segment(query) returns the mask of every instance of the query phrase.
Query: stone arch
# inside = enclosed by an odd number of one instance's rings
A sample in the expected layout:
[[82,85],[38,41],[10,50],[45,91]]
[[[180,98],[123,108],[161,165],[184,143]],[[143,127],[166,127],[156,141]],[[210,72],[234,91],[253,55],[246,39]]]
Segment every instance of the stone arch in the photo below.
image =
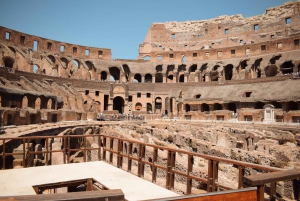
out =
[[276,65],[272,64],[270,65],[268,65],[265,69],[264,68],[266,77],[272,77],[277,75],[277,71],[278,69]]
[[145,83],[152,83],[152,75],[150,74],[146,74],[145,77]]
[[9,48],[15,55],[16,51],[13,47],[9,46],[8,48]]
[[39,65],[35,64],[33,64],[32,69],[33,74],[34,73],[38,73],[37,74],[41,73],[41,71]]
[[283,74],[289,74],[293,73],[294,63],[293,65],[292,61],[288,61],[284,62],[284,63],[280,65],[280,70],[282,73]]
[[72,62],[73,66],[71,66],[75,69],[80,69],[80,61],[76,59],[73,59]]
[[53,63],[51,64],[55,64],[56,60],[54,56],[52,55],[48,55],[47,58]]
[[37,97],[35,101],[35,109],[41,109],[41,98],[39,97]]
[[107,72],[106,71],[102,71],[100,76],[100,80],[105,81],[107,80]]
[[24,108],[28,107],[28,100],[27,96],[24,96],[22,100],[22,108]]
[[134,82],[141,82],[141,75],[137,73],[137,74],[134,75]]
[[65,69],[67,68],[69,62],[66,58],[62,57],[60,59],[62,67]]
[[222,110],[222,105],[218,103],[215,103],[213,106],[213,110]]
[[3,57],[4,66],[6,67],[13,68],[13,66],[15,62],[15,60],[11,57],[5,57],[4,59]]
[[161,113],[162,105],[162,98],[160,97],[156,97],[155,100],[155,113]]
[[126,81],[128,82],[129,81],[130,73],[131,73],[129,68],[127,64],[123,64],[125,65],[122,65],[125,77]]
[[201,112],[209,112],[209,105],[205,103],[204,102],[201,106]]
[[120,69],[117,67],[110,67],[109,70],[111,76],[110,79],[111,81],[115,81],[120,80]]
[[145,57],[144,55],[144,60],[148,61],[152,58],[148,55],[146,55]]
[[142,104],[139,102],[138,101],[135,105],[135,110],[137,111],[141,111],[142,109]]
[[124,102],[125,102],[123,98],[119,96],[118,96],[114,98],[113,101],[113,110],[115,110],[119,111],[119,113],[123,114],[124,112]]
[[189,70],[190,74],[191,72],[195,72],[197,69],[197,64],[194,64],[190,66]]
[[229,64],[224,67],[225,80],[231,80],[233,76],[233,65],[231,64]]
[[179,76],[178,81],[183,83],[184,81],[184,73],[181,73]]
[[163,70],[163,66],[161,65],[157,65],[155,69],[156,69],[156,72],[162,72]]
[[163,81],[163,74],[161,73],[156,73],[155,76],[155,83],[162,83]]
[[148,114],[149,113],[152,113],[153,112],[152,109],[152,104],[151,103],[147,103],[147,107],[146,105],[147,109]]
[[178,72],[185,71],[186,71],[186,65],[183,64],[178,67]]

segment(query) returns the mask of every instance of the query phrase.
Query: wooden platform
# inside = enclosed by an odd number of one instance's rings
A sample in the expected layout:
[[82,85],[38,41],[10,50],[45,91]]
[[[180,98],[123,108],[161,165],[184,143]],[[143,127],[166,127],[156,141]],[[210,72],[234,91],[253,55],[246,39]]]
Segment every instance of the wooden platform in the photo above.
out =
[[0,196],[21,195],[34,195],[36,194],[32,186],[40,185],[48,183],[52,183],[89,178],[94,178],[110,189],[121,189],[125,196],[125,200],[145,200],[176,196],[180,196],[175,193],[138,177],[132,174],[101,161],[96,162],[78,163],[69,164],[38,167],[26,168],[18,169],[0,170]]

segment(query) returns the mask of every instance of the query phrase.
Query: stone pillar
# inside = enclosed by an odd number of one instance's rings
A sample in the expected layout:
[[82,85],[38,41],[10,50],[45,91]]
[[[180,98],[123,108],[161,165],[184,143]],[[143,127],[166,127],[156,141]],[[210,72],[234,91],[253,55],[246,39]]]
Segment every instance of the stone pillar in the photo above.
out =
[[177,79],[178,73],[177,72],[173,72],[173,83],[177,83]]
[[187,83],[188,82],[188,78],[189,74],[190,73],[186,72],[184,74],[184,82]]
[[155,78],[156,76],[155,75],[157,74],[152,74],[152,83],[155,83]]
[[142,74],[141,77],[141,83],[145,83],[145,74]]
[[211,80],[210,73],[205,73],[205,82],[210,82]]
[[166,83],[166,73],[163,73],[163,83]]

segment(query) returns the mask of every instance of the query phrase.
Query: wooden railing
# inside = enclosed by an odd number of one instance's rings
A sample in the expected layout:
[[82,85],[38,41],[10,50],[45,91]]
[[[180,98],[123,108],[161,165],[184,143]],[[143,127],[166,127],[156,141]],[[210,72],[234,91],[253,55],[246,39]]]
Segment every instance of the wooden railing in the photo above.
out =
[[[2,170],[13,166],[6,163],[7,158],[12,156],[21,155],[23,158],[22,167],[31,167],[30,156],[38,154],[45,154],[45,165],[49,165],[51,154],[60,152],[63,153],[63,163],[70,163],[71,154],[77,151],[83,151],[83,162],[91,161],[88,157],[91,151],[96,151],[97,156],[97,160],[103,160],[117,167],[133,173],[140,177],[146,177],[154,183],[157,183],[158,177],[158,172],[165,172],[164,176],[159,177],[160,181],[163,180],[167,189],[173,190],[176,185],[176,176],[183,177],[185,186],[184,194],[191,194],[192,190],[192,182],[196,181],[206,185],[207,192],[215,192],[219,189],[230,190],[243,188],[243,179],[246,174],[249,175],[251,171],[261,173],[281,171],[282,169],[223,158],[176,149],[160,146],[153,144],[149,144],[134,140],[104,135],[67,135],[63,136],[42,136],[11,138],[0,138],[0,143],[2,142],[2,151],[0,146],[0,156],[2,159]],[[220,163],[229,165],[237,168],[236,185],[229,186],[219,181],[219,167]],[[205,176],[196,175],[200,171],[194,169],[198,166],[196,164],[196,159],[206,162]],[[40,151],[35,151],[31,150],[29,145],[35,141],[41,141],[44,140],[44,150]],[[50,143],[57,142],[59,140],[63,148],[59,150],[52,150]],[[14,153],[8,147],[15,145],[20,147],[22,143],[22,151],[18,153]],[[96,140],[97,147],[91,148],[86,141],[90,141],[91,137],[94,144]],[[177,160],[177,157],[181,159],[180,164]],[[152,169],[145,172],[145,168]],[[271,186],[273,192],[276,187]]]

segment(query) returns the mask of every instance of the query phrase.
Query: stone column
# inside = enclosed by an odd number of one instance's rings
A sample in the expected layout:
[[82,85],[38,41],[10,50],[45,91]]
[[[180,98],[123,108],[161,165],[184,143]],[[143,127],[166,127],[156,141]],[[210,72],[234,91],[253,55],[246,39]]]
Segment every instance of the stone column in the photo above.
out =
[[152,74],[152,83],[155,83],[155,75],[157,74]]
[[210,82],[211,80],[210,73],[205,73],[205,82]]
[[141,74],[141,83],[145,83],[145,74]]
[[173,72],[173,83],[177,83],[177,77],[178,73],[177,72]]
[[163,83],[166,83],[166,73],[163,73]]
[[188,77],[189,73],[187,71],[185,72],[184,73],[184,82],[187,83],[188,81]]

